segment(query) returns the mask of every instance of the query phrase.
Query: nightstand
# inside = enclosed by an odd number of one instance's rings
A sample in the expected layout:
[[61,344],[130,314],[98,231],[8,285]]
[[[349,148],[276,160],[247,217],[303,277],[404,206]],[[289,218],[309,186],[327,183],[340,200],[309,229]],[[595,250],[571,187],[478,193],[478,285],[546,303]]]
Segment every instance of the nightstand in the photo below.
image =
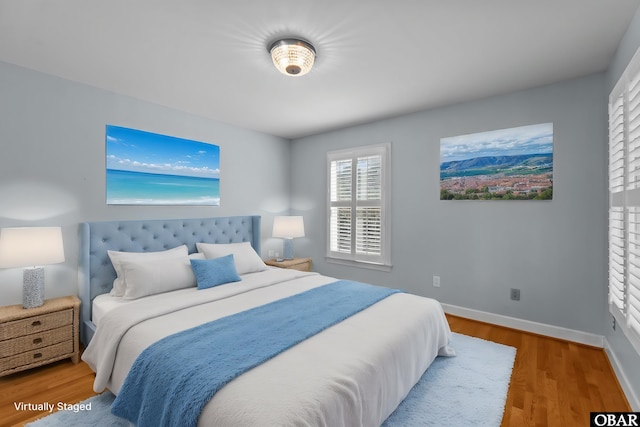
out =
[[312,258],[295,258],[290,260],[277,261],[273,259],[265,261],[266,265],[287,269],[292,269],[302,271],[311,271],[312,263]]
[[0,377],[5,375],[43,365],[70,357],[73,363],[79,363],[79,313],[80,301],[75,295],[47,300],[38,308],[24,309],[21,304],[9,306],[0,307]]

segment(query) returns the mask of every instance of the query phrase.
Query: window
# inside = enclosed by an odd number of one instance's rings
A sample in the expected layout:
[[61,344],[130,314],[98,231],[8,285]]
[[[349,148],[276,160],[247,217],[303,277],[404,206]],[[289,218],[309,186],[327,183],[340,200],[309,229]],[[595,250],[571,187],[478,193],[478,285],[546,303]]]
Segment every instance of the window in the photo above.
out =
[[636,349],[640,354],[640,57],[638,52],[634,57],[611,93],[609,99],[609,282],[609,307],[617,323]]
[[389,200],[390,184],[390,144],[384,144],[338,151],[328,152],[328,241],[327,256],[329,260],[385,269],[390,268],[390,216]]

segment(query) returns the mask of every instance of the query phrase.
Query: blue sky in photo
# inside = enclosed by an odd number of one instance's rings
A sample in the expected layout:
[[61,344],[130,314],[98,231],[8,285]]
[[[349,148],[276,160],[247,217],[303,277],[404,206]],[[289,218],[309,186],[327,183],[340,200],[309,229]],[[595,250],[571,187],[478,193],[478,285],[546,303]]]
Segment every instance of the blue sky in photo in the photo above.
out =
[[106,165],[107,169],[170,175],[210,178],[219,178],[220,172],[220,151],[219,146],[211,144],[110,125],[106,126]]
[[482,157],[553,153],[553,122],[478,133],[445,138],[441,138],[440,151],[440,163]]

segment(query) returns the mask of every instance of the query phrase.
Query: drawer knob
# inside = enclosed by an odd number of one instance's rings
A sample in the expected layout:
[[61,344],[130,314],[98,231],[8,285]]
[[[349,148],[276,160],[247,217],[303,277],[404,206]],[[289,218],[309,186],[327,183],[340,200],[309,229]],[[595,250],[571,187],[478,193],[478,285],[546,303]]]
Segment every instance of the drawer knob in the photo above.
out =
[[35,327],[36,326],[40,326],[42,324],[41,321],[37,320],[35,321],[33,321],[31,325]]
[[33,339],[33,344],[38,344],[42,343],[43,339],[42,341],[42,338],[37,338]]
[[37,359],[42,357],[42,353],[35,353],[33,356],[34,359]]

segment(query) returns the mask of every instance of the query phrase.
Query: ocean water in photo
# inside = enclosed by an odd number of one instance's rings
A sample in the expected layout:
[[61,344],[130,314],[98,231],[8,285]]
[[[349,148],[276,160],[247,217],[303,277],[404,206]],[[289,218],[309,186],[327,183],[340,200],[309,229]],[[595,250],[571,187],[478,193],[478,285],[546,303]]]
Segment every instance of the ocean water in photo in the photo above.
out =
[[107,204],[124,205],[200,205],[219,206],[220,200],[219,179],[147,173],[107,169],[106,174]]

